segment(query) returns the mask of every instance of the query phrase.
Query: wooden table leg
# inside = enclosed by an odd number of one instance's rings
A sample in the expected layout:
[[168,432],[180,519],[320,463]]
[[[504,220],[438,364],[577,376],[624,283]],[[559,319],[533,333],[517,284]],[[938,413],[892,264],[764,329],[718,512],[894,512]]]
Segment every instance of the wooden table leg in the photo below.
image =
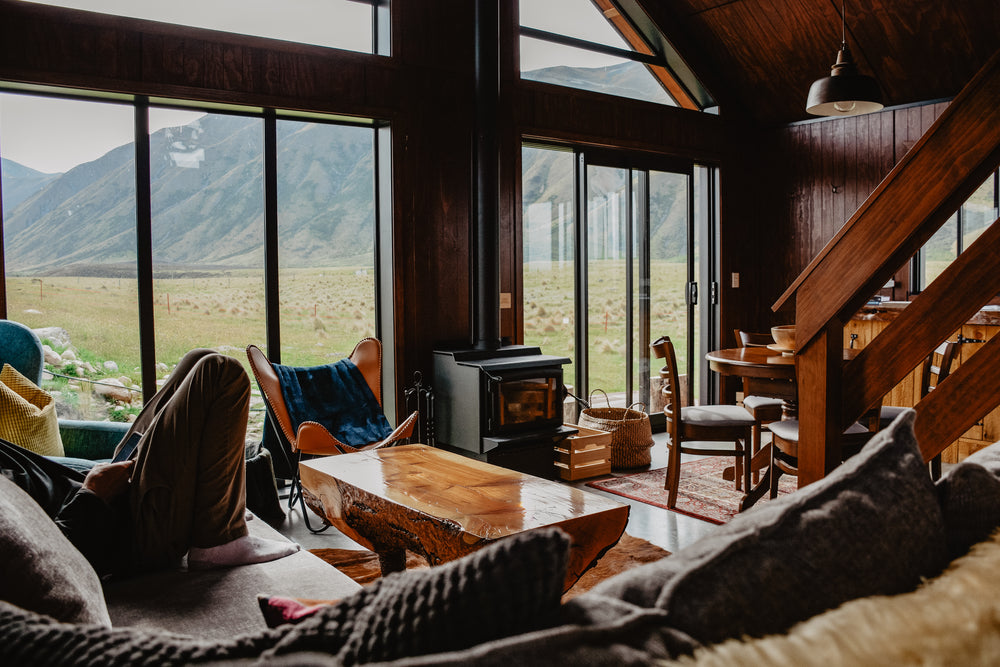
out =
[[741,512],[753,506],[764,494],[769,492],[770,488],[770,480],[772,472],[769,466],[763,475],[759,483],[750,490],[741,501],[739,511]]
[[392,550],[379,552],[378,555],[381,572],[383,576],[396,572],[403,572],[406,568],[406,553],[405,549]]
[[[761,449],[752,457],[751,464],[751,472],[756,473],[766,468],[770,465],[770,443],[762,445]],[[723,479],[727,481],[735,481],[735,466],[728,466],[723,471]]]

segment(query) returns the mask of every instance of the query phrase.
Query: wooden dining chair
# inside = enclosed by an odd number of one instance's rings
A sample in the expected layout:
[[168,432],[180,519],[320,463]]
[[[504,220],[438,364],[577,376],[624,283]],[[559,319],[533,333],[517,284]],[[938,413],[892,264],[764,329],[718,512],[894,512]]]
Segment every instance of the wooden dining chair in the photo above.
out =
[[[755,456],[761,450],[762,431],[765,426],[782,418],[785,401],[779,398],[755,395],[751,393],[749,378],[743,377],[743,407],[753,416],[755,421],[752,433],[752,447],[751,456]],[[756,333],[735,329],[734,333],[738,347],[766,347],[774,343],[773,337],[768,333]],[[752,475],[754,484],[758,482],[758,474],[755,470]]]
[[[957,341],[945,341],[926,357],[923,363],[921,377],[920,398],[922,399],[950,374],[954,362],[957,358],[961,343]],[[880,428],[885,428],[901,413],[908,408],[889,405],[881,407],[880,414]],[[930,461],[930,471],[933,479],[938,480],[941,475],[941,455],[939,454]],[[936,361],[940,356],[940,362]]]
[[[772,499],[777,497],[781,474],[798,475],[799,421],[796,419],[775,421],[768,427],[772,434],[771,451],[771,462],[769,471],[770,483],[769,495]],[[840,443],[842,461],[858,453],[861,449],[880,429],[879,408],[870,409],[859,421],[855,422],[842,432]]]
[[[681,391],[674,347],[669,337],[665,336],[650,344],[654,357],[664,359],[665,364],[660,372],[663,409],[667,424],[668,465],[664,488],[668,491],[668,508],[676,507],[680,474],[681,454],[690,454],[706,456],[734,456],[736,461],[736,481],[738,489],[742,477],[743,490],[750,490],[751,453],[750,447],[754,417],[742,407],[733,405],[681,406]],[[733,442],[735,446],[731,449],[719,449],[684,446],[685,441]]]

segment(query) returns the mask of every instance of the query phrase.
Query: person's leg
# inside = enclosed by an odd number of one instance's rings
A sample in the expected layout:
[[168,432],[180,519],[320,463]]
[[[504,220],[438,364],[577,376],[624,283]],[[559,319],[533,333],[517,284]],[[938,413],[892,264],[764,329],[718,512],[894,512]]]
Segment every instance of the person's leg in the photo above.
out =
[[[244,448],[250,389],[249,378],[236,359],[217,354],[199,354],[184,376],[176,368],[164,400],[156,401],[156,410],[147,421],[140,445],[131,494],[136,553],[141,567],[161,567],[174,562],[191,548],[209,549],[232,544],[243,545],[231,557],[239,559],[209,564],[235,564],[239,562],[254,562],[261,549],[248,537],[244,514],[245,507]],[[286,543],[285,551],[266,550],[263,560],[279,557],[297,549],[297,545]],[[203,560],[201,552],[193,551],[188,560]]]
[[177,390],[183,381],[189,374],[199,360],[206,356],[218,353],[210,349],[197,348],[187,352],[181,359],[163,384],[145,404],[142,410],[116,448],[115,455],[133,433],[143,434],[147,432],[156,416]]

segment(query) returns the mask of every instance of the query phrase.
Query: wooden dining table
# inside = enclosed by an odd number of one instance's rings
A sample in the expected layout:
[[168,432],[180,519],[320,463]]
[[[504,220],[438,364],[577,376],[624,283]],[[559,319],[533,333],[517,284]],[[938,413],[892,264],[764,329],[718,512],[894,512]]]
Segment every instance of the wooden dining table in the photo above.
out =
[[[747,395],[753,395],[780,398],[784,401],[782,419],[797,419],[797,391],[795,358],[792,354],[767,347],[752,346],[717,350],[706,354],[710,369],[723,375],[740,377],[746,381],[743,388]],[[757,485],[748,491],[741,504],[741,511],[750,507],[770,489],[770,444],[766,444],[756,453],[751,462],[751,471],[756,472],[767,468]],[[858,350],[844,349],[844,361],[857,356]],[[735,468],[729,468],[724,474],[725,479],[735,479]],[[720,402],[726,401],[720,391]]]
[[[717,350],[706,354],[710,369],[724,375],[744,378],[743,390],[746,394],[784,399],[782,419],[792,419],[796,417],[795,357],[766,347],[750,346]],[[740,511],[747,509],[757,502],[770,487],[770,444],[766,444],[751,459],[751,472],[757,472],[766,468],[758,483],[748,490],[740,505]],[[727,479],[735,479],[735,467],[725,469],[723,476]],[[722,389],[720,385],[720,402],[725,402]]]
[[[786,402],[785,414],[784,418],[795,418],[796,387],[795,380],[795,357],[766,347],[751,346],[713,351],[706,354],[710,369],[724,375],[741,377],[746,380],[743,387],[748,394],[780,398]],[[720,401],[725,402],[723,397],[720,391]]]

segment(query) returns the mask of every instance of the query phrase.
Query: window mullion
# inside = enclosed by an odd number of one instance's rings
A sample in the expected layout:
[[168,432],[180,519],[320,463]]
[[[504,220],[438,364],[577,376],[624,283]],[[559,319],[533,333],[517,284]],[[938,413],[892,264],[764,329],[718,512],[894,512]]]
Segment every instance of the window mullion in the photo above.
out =
[[154,288],[153,283],[151,177],[149,124],[149,102],[147,97],[141,96],[136,98],[134,105],[135,131],[134,144],[135,148],[137,273],[137,284],[139,319],[140,363],[144,401],[148,401],[156,392],[156,364],[154,318]]

